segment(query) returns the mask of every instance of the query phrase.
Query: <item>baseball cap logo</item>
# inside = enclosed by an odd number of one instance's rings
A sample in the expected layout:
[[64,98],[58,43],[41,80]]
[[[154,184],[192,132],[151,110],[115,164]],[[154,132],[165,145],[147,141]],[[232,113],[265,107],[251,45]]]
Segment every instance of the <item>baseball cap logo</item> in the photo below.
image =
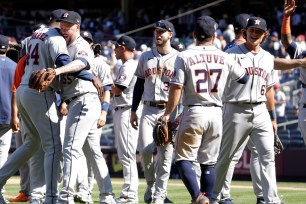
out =
[[257,19],[255,21],[255,25],[259,25],[261,21]]
[[63,18],[67,18],[69,14],[68,13],[64,13],[63,16]]

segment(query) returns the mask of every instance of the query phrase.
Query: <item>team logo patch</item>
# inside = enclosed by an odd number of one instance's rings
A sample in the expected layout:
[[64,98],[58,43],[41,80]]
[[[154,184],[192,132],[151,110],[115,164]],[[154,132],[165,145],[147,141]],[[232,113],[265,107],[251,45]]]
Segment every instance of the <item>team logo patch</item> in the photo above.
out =
[[124,81],[125,81],[127,77],[125,75],[121,75],[119,78],[119,81],[123,82]]
[[83,50],[80,51],[76,54],[79,56],[88,56],[87,52],[86,52]]

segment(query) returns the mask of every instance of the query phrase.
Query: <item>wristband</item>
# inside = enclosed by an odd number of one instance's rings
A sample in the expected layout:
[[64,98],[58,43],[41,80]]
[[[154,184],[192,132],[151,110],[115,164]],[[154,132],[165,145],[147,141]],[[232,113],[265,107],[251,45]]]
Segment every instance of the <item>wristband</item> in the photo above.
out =
[[271,121],[272,120],[275,120],[276,118],[276,114],[275,109],[273,110],[268,111],[270,116]]
[[109,106],[110,104],[109,103],[104,101],[103,103],[102,101],[101,108],[101,109],[107,112],[108,112]]

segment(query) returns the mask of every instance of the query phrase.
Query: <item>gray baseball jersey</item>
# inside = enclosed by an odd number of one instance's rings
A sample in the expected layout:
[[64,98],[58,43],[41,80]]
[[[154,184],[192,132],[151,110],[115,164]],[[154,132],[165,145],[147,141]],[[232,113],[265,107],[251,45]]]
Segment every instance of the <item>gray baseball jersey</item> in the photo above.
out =
[[228,85],[232,79],[232,83],[238,84],[237,81],[245,75],[245,70],[241,68],[239,64],[228,54],[219,50],[213,46],[195,46],[197,47],[190,48],[184,51],[179,54],[175,63],[175,75],[171,82],[172,83],[184,86],[183,98],[182,101],[183,105],[197,105],[214,104],[221,107],[222,106],[222,102],[221,98],[223,94],[224,86]]
[[115,109],[115,107],[131,106],[132,102],[132,100],[134,85],[136,82],[137,77],[134,75],[137,67],[137,62],[132,59],[128,59],[119,69],[116,78],[114,81],[114,84],[118,84],[118,85],[126,87],[126,89],[122,92],[120,96],[114,96],[112,99],[112,105]]
[[135,75],[140,78],[145,79],[144,90],[142,97],[142,101],[168,101],[169,89],[169,83],[174,74],[174,70],[173,69],[174,65],[174,61],[178,53],[179,52],[172,48],[171,52],[164,56],[161,56],[158,52],[156,48],[149,51],[144,52],[141,56],[139,60]]
[[109,85],[113,84],[113,82],[111,74],[111,69],[110,67],[105,61],[102,57],[103,56],[99,56],[94,58],[94,66],[92,72],[93,70],[94,75],[98,77],[103,85]]
[[250,75],[250,78],[246,84],[241,84],[232,82],[225,87],[223,98],[223,102],[265,102],[266,98],[265,94],[267,88],[272,86],[275,84],[274,73],[274,56],[262,49],[255,55],[247,50],[244,43],[231,48],[226,51],[228,53],[240,64],[244,67],[248,75]]
[[[36,30],[28,40],[27,47],[28,52],[33,56],[30,57],[31,61],[27,61],[25,67],[25,72],[22,78],[20,85],[28,85],[29,79],[33,71],[39,70],[43,68],[55,68],[55,63],[54,63],[58,56],[64,54],[68,55],[68,52],[64,38],[61,36],[55,28],[43,28]],[[54,44],[53,45],[52,49],[49,48],[50,44]],[[50,85],[55,87],[55,82]],[[48,53],[45,51],[49,49]]]
[[[65,100],[73,97],[74,96],[82,95],[82,94],[90,92],[93,93],[97,93],[97,91],[91,81],[87,81],[76,78],[71,75],[67,74],[62,74],[62,78],[61,82],[63,83],[63,89],[61,93],[63,99]],[[68,51],[71,58],[73,60],[80,58],[85,58],[88,62],[90,65],[90,67],[94,67],[94,56],[92,51],[89,46],[88,42],[81,37],[79,37],[76,41],[68,45]],[[87,71],[93,72],[92,68]]]

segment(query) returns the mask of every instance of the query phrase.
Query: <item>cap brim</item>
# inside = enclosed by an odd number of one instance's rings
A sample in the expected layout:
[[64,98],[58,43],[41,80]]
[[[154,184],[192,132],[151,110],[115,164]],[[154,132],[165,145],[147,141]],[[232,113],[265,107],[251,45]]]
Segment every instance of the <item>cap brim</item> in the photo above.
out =
[[158,26],[154,26],[155,29],[158,29],[171,32],[171,31],[168,30],[164,28]]
[[55,21],[58,22],[63,22],[61,21],[67,22],[73,24],[79,24],[74,22],[73,21],[61,19]]
[[120,44],[116,41],[110,41],[111,43],[115,45],[119,45]]
[[246,29],[249,28],[255,28],[261,30],[266,31],[268,30],[265,30],[256,26],[248,26],[250,27],[246,27]]

